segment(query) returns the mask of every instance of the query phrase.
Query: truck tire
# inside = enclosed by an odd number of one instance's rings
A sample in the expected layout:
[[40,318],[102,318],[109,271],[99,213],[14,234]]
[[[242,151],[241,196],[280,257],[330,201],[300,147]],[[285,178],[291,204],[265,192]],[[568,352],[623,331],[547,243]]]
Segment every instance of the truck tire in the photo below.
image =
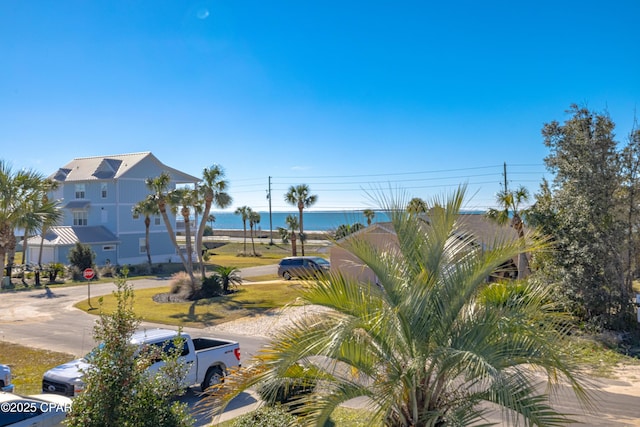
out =
[[283,278],[287,280],[291,280],[292,279],[292,275],[287,271],[286,270],[283,274]]
[[222,383],[224,380],[224,373],[220,366],[215,366],[209,368],[205,376],[204,382],[201,385],[201,389],[203,393],[210,387]]

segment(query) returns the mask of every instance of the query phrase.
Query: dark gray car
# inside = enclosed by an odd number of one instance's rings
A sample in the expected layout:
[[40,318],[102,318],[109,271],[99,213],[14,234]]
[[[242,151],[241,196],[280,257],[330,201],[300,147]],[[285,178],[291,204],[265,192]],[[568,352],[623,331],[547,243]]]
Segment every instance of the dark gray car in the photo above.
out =
[[278,267],[278,275],[289,281],[292,277],[304,278],[313,278],[328,272],[330,268],[330,263],[326,259],[315,256],[297,256],[295,257],[286,257],[281,260]]

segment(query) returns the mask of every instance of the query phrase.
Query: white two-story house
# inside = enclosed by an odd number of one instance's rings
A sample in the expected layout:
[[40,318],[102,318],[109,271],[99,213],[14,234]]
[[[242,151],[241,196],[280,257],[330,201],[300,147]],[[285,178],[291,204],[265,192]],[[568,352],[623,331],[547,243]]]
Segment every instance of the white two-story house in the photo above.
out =
[[[95,263],[100,266],[108,264],[133,265],[146,262],[144,216],[134,217],[131,209],[151,192],[145,185],[145,179],[159,176],[164,171],[172,177],[168,190],[172,190],[179,184],[196,184],[200,179],[165,165],[150,152],[117,155],[76,158],[48,177],[58,182],[59,186],[51,196],[60,201],[63,214],[62,224],[50,228],[44,237],[42,259],[42,264],[53,262],[68,264],[68,252],[78,242],[90,245],[96,255]],[[158,215],[151,218],[150,235],[150,250],[153,262],[174,262],[179,259],[162,218]],[[30,264],[38,264],[41,236],[31,237],[27,249],[27,259]],[[170,219],[175,226],[175,218],[168,209]]]

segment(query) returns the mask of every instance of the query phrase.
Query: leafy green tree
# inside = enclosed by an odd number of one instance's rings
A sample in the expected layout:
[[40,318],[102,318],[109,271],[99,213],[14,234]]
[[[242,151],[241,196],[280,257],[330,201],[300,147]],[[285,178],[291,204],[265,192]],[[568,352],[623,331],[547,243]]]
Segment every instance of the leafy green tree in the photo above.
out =
[[545,197],[533,206],[535,225],[539,226],[554,239],[556,249],[543,268],[549,282],[558,285],[558,292],[570,305],[570,309],[581,318],[598,326],[624,328],[633,317],[633,307],[629,303],[632,291],[621,273],[624,269],[623,259],[625,235],[623,223],[620,219],[617,195],[621,186],[620,157],[614,137],[614,123],[608,115],[594,113],[585,108],[573,105],[570,110],[571,117],[562,124],[556,121],[545,124],[542,132],[544,142],[551,152],[545,159],[545,163],[554,176],[553,184],[542,190]]
[[[526,425],[559,425],[569,420],[550,406],[549,395],[560,382],[567,381],[579,397],[585,397],[584,391],[573,372],[571,358],[563,353],[564,321],[550,302],[548,287],[532,284],[487,284],[487,277],[524,248],[522,242],[504,241],[487,248],[477,246],[458,218],[464,195],[463,188],[444,200],[434,200],[435,209],[429,224],[403,209],[406,205],[398,202],[386,207],[398,238],[398,249],[381,248],[356,235],[342,245],[376,273],[379,284],[362,283],[334,273],[311,284],[303,291],[304,301],[331,309],[330,316],[325,312],[300,320],[276,336],[270,344],[257,355],[256,363],[226,379],[226,392],[215,397],[226,402],[249,386],[271,384],[272,393],[277,393],[284,385],[323,384],[298,398],[296,413],[303,417],[306,424],[323,425],[338,406],[353,398],[364,396],[372,400],[370,425],[417,426],[471,425],[484,422],[488,404],[501,408],[503,418]],[[525,249],[534,251],[545,247],[532,233],[526,237]],[[538,388],[541,372],[546,373],[549,389]]]
[[149,272],[151,272],[152,264],[150,249],[150,232],[151,216],[158,215],[160,214],[157,203],[151,194],[144,199],[136,204],[132,209],[132,213],[135,217],[140,216],[144,216],[145,232],[145,249],[147,256]]
[[[175,388],[175,384],[180,384],[186,373],[186,369],[178,360],[182,344],[177,340],[176,351],[161,356],[149,351],[137,352],[137,348],[129,342],[140,322],[133,312],[134,292],[128,284],[121,278],[116,281],[117,289],[114,293],[117,303],[116,309],[110,314],[102,313],[94,328],[94,339],[101,344],[89,355],[92,368],[84,372],[83,382],[86,390],[73,401],[72,408],[65,424],[70,427],[110,427],[114,426],[133,427],[186,427],[194,424],[187,411],[186,404],[173,401],[174,394],[181,392]],[[150,375],[146,368],[158,357],[162,358],[165,364],[157,375]]]
[[334,239],[338,240],[343,238],[351,234],[356,232],[365,227],[360,223],[358,222],[351,225],[349,224],[343,224],[339,226],[336,230],[334,234]]
[[246,233],[247,229],[246,225],[252,210],[250,207],[246,206],[242,206],[237,208],[234,213],[241,216],[241,218],[243,222],[243,230],[244,242],[243,251],[245,255],[247,253],[246,248]]
[[[527,210],[520,207],[529,201],[529,191],[525,186],[520,186],[515,190],[504,189],[498,193],[496,199],[501,209],[490,208],[486,214],[488,218],[502,225],[509,224],[517,233],[519,239],[524,239],[525,235],[524,229],[525,225],[523,219],[526,215]],[[518,257],[518,278],[525,278],[529,273],[528,259],[525,253],[521,253]]]
[[[219,165],[214,165],[204,169],[202,180],[198,185],[198,191],[200,195],[204,200],[204,207],[202,211],[201,222],[198,228],[196,242],[196,248],[203,248],[203,237],[207,220],[211,222],[211,226],[212,230],[215,219],[210,213],[212,207],[225,208],[232,204],[232,197],[227,193],[228,181],[224,179],[225,174],[223,168]],[[198,251],[198,257],[201,269],[201,273],[203,278],[205,277],[205,268],[202,251]]]
[[375,217],[375,211],[371,209],[365,209],[364,211],[363,209],[363,214],[365,217],[367,222],[367,226],[370,226],[374,217]]
[[77,242],[73,248],[69,251],[68,256],[69,263],[74,267],[74,279],[78,279],[82,277],[82,272],[86,269],[96,267],[94,262],[96,255],[89,244],[88,245]]
[[299,212],[299,229],[302,255],[305,256],[304,243],[303,210],[315,204],[318,196],[310,194],[310,189],[308,185],[304,184],[294,186],[290,186],[284,198],[286,202],[297,207]]
[[414,214],[423,214],[427,212],[428,208],[427,203],[422,199],[417,197],[413,197],[408,203],[406,207],[407,212]]

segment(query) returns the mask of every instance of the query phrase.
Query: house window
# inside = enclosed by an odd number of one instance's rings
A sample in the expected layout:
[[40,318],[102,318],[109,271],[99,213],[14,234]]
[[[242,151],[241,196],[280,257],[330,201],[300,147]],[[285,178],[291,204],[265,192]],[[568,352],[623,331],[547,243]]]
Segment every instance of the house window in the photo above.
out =
[[87,226],[88,222],[88,215],[86,211],[74,211],[73,214],[73,225],[76,226]]
[[107,191],[107,183],[101,183],[101,197],[102,199],[106,199],[108,194]]
[[115,251],[115,245],[104,245],[102,248],[103,251]]
[[160,225],[161,223],[161,217],[159,215],[155,215],[154,218],[154,225]]
[[139,253],[142,254],[146,254],[146,239],[144,238],[140,238],[139,241]]
[[78,199],[85,199],[85,184],[75,184],[75,198]]

